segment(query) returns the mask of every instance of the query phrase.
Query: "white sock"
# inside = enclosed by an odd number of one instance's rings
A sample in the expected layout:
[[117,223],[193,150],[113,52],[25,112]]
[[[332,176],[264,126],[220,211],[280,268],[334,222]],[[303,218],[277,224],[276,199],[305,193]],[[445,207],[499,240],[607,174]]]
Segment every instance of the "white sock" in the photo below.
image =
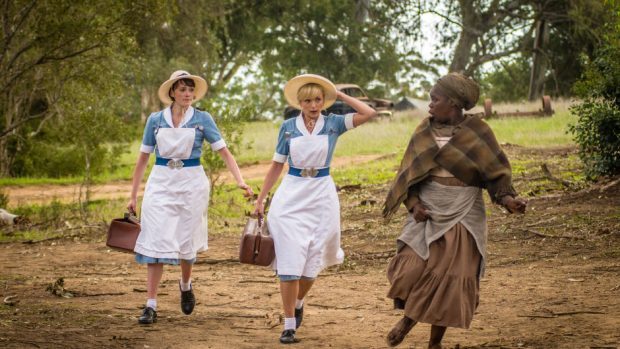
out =
[[301,309],[302,308],[304,303],[304,299],[297,299],[296,302],[295,308],[297,309]]
[[296,326],[296,320],[293,316],[292,318],[285,318],[284,325],[284,330],[295,330]]
[[156,311],[157,309],[157,300],[155,299],[147,299],[146,306],[147,307],[149,307]]
[[191,279],[186,283],[184,283],[181,279],[180,282],[180,287],[182,291],[189,291],[191,288]]

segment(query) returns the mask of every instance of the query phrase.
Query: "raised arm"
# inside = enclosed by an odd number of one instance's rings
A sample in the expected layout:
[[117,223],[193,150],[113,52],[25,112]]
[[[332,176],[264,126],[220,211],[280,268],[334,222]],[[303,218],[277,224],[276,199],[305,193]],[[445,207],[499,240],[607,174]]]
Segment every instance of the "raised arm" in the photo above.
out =
[[239,188],[244,190],[245,192],[244,196],[249,197],[254,195],[252,190],[250,186],[246,184],[241,174],[237,163],[232,154],[227,147],[223,147],[218,151],[220,155],[224,161],[228,169],[233,176]]
[[337,97],[357,111],[353,118],[353,125],[356,127],[364,123],[377,116],[377,112],[372,108],[363,102],[356,98],[347,95],[340,91],[337,91]]

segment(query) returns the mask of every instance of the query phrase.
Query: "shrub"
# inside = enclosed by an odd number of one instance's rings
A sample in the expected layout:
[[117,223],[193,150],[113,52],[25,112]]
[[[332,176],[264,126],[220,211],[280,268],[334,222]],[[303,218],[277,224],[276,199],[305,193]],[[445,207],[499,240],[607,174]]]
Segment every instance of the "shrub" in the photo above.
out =
[[594,179],[601,175],[612,175],[620,173],[620,109],[613,102],[606,100],[589,99],[571,108],[572,112],[578,115],[578,122],[574,125],[569,126],[570,131],[574,134],[574,140],[579,146],[579,155],[585,166],[586,176],[590,179]]
[[610,26],[611,32],[605,38],[604,44],[596,51],[594,59],[590,62],[586,62],[586,71],[581,81],[575,84],[574,90],[584,100],[570,109],[578,118],[577,124],[569,126],[569,130],[574,136],[575,141],[578,145],[580,157],[586,166],[586,175],[590,180],[602,175],[615,175],[620,173],[620,26]]

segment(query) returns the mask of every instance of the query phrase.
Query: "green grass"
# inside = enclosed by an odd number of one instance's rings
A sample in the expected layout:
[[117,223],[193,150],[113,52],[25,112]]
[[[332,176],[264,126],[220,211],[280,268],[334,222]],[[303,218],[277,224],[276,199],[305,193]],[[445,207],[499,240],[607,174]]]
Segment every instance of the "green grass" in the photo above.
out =
[[[370,122],[346,133],[339,139],[335,154],[336,157],[376,154],[396,154],[400,156],[406,147],[415,128],[419,123],[424,112],[397,113],[391,121],[381,120]],[[572,136],[567,133],[568,125],[576,121],[576,117],[570,114],[566,108],[558,108],[555,116],[542,118],[532,117],[493,119],[488,121],[495,133],[499,142],[514,144],[526,147],[549,147],[573,145]],[[235,157],[241,166],[270,160],[274,153],[280,123],[263,121],[250,123],[245,126],[241,153]],[[141,140],[137,139],[128,146],[128,150],[117,159],[118,165],[114,172],[104,172],[94,176],[94,183],[103,183],[120,180],[130,180]],[[66,177],[64,178],[0,178],[0,186],[18,186],[52,184],[64,185],[82,183],[82,177]],[[151,163],[155,160],[151,155]]]
[[569,124],[576,122],[576,117],[571,114],[567,111],[561,111],[550,117],[528,118],[519,118],[515,117],[499,119],[492,119],[488,121],[497,138],[500,143],[508,143],[528,147],[548,147],[573,145],[572,135],[567,133]]
[[[368,123],[346,133],[340,138],[336,149],[335,156],[350,156],[370,154],[379,154],[402,153],[407,145],[413,132],[421,120],[419,116],[412,114],[402,114],[391,121],[381,120]],[[494,131],[499,142],[514,144],[527,147],[548,147],[574,145],[571,135],[567,133],[568,125],[575,122],[576,118],[567,111],[563,110],[558,112],[552,117],[515,117],[499,119],[492,119],[488,121]],[[272,157],[275,147],[279,125],[272,122],[265,121],[250,124],[246,127],[244,133],[245,145],[252,148],[237,157],[240,163],[253,163],[259,161],[268,161]]]

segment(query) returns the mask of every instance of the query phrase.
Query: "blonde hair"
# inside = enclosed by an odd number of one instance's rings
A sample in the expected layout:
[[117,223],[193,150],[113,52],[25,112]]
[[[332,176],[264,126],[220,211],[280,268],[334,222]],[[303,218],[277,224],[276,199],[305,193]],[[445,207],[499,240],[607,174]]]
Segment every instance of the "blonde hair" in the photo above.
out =
[[325,97],[325,93],[323,88],[321,85],[313,83],[308,83],[299,88],[297,93],[297,97],[298,103],[306,99],[313,99],[319,96],[323,98]]

